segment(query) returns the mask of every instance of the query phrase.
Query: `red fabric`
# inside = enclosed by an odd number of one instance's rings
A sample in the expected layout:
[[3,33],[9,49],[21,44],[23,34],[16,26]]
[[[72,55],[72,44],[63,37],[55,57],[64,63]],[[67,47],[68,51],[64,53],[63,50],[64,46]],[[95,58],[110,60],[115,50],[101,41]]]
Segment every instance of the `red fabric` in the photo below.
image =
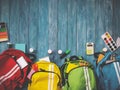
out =
[[[29,63],[30,64],[32,64],[32,62],[25,54],[25,53],[19,50],[13,49],[9,49],[5,51],[0,55],[0,90],[15,90],[16,87],[22,87],[25,82],[27,78],[27,73],[30,67]],[[28,64],[25,68],[21,69],[19,65],[17,64],[16,60],[21,57],[22,55]]]

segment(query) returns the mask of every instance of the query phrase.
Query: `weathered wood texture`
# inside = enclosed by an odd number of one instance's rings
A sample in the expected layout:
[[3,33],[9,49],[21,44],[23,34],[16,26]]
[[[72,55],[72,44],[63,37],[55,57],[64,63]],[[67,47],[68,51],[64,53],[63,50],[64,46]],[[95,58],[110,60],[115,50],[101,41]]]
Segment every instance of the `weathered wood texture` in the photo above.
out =
[[[57,50],[61,49],[62,50],[64,51],[68,49],[72,51],[71,52],[69,56],[72,55],[81,55],[87,59],[88,61],[93,62],[94,59],[93,56],[87,56],[86,53],[86,42],[94,42],[95,44],[95,51],[99,51],[106,46],[101,38],[102,34],[107,31],[112,35],[115,40],[120,34],[119,30],[120,26],[119,24],[120,22],[120,9],[119,11],[120,5],[119,7],[120,1],[118,0],[0,0],[0,22],[6,22],[8,27],[9,37],[9,42],[14,43],[12,44],[19,43],[25,43],[27,46],[27,52],[29,48],[33,48],[37,50],[36,56],[37,54],[37,59],[48,55],[47,50],[50,49],[56,51],[55,56],[53,57],[52,61],[60,65],[64,62],[64,59],[62,60],[59,59],[59,55],[57,54]],[[1,42],[0,45],[0,52],[4,51],[7,47],[6,42]]]

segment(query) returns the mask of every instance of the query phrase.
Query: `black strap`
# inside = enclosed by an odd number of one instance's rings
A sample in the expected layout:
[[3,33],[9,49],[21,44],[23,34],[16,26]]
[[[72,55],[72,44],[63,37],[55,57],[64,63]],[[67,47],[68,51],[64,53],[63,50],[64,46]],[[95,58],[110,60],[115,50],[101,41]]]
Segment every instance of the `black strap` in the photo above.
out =
[[70,59],[70,61],[79,60],[80,58],[79,57],[74,55],[75,56],[71,56]]
[[30,60],[35,61],[36,59],[36,55],[33,53],[25,53],[28,58],[29,56]]
[[99,54],[103,54],[104,55],[106,53],[102,52],[96,52],[95,54],[94,52],[94,57],[97,59],[99,56]]
[[64,69],[66,64],[63,64],[60,68],[60,70],[62,78],[62,85],[65,85],[65,80],[64,73]]

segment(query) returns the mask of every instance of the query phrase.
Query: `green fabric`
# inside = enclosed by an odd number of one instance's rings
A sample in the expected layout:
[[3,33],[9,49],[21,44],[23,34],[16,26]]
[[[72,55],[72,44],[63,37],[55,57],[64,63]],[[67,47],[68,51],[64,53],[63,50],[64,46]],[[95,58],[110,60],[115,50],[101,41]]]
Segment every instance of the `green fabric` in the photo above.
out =
[[[74,69],[73,69],[69,72],[68,77],[68,82],[66,82],[65,87],[64,85],[62,90],[86,90],[86,81],[84,73],[84,68],[83,67],[79,67]],[[88,67],[88,70],[90,81],[91,90],[97,90],[96,85],[96,80],[92,69]]]

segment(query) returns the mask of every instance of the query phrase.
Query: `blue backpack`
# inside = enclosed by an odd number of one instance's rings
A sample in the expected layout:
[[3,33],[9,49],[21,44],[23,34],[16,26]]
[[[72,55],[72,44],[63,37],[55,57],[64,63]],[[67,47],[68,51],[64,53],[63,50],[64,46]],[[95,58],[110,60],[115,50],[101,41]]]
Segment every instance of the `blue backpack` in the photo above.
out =
[[101,61],[98,62],[98,64],[96,64],[96,71],[98,83],[98,90],[120,90],[120,56],[118,56],[114,54],[112,53],[114,52],[108,52],[104,54],[104,56]]

